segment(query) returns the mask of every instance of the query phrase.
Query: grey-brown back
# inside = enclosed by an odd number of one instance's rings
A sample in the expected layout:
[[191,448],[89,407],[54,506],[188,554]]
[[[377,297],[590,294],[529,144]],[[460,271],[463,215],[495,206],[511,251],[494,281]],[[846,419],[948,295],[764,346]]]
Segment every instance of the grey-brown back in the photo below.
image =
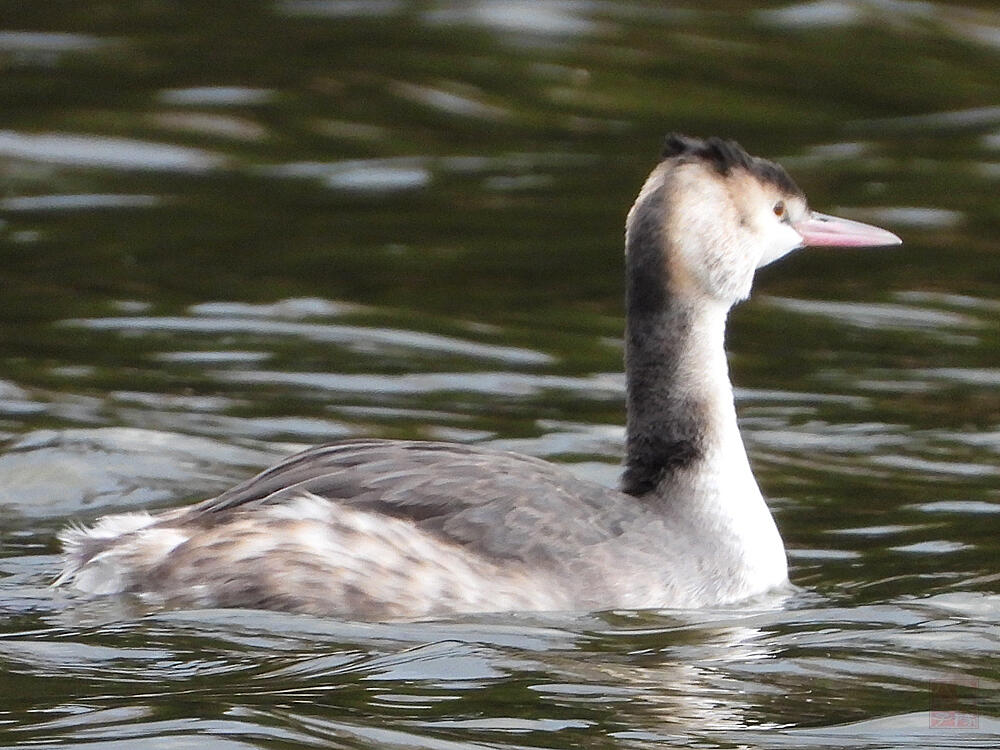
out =
[[384,440],[351,440],[319,446],[293,456],[216,497],[191,507],[183,516],[170,522],[210,526],[256,507],[279,504],[307,493],[356,510],[412,521],[421,530],[468,549],[472,553],[494,561],[517,560],[533,565],[561,567],[588,547],[617,537],[643,513],[638,500],[600,485],[577,478],[565,468],[523,455],[446,443]]

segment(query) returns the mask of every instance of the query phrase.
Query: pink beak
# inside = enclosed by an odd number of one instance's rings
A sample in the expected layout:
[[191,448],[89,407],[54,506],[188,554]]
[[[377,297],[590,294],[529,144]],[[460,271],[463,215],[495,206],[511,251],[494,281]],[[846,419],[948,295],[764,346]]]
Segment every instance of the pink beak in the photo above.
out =
[[802,237],[804,246],[872,247],[888,246],[901,244],[902,240],[894,234],[886,230],[864,223],[814,212],[792,226]]

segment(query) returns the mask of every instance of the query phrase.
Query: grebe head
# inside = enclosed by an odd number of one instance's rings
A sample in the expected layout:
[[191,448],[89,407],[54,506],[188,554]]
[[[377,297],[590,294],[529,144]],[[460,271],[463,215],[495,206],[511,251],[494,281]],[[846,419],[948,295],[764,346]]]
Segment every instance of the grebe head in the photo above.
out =
[[755,270],[807,245],[866,247],[900,244],[898,236],[876,227],[811,211],[802,191],[779,164],[750,155],[735,142],[714,138],[702,140],[673,134],[666,139],[662,162],[651,174],[630,213],[627,225],[627,236],[635,233],[637,223],[650,221],[650,213],[659,214],[662,248],[673,293],[705,301],[716,301],[728,307],[749,296]]

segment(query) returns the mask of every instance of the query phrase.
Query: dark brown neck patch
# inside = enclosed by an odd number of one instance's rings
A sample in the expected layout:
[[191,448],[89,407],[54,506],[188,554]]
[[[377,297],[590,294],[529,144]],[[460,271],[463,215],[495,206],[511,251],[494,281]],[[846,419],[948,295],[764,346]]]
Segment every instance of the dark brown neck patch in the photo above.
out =
[[705,440],[701,405],[689,396],[690,389],[681,387],[679,371],[680,355],[687,345],[691,330],[691,309],[671,295],[668,267],[664,257],[666,185],[662,184],[647,193],[635,207],[629,229],[626,257],[626,330],[627,428],[626,465],[622,480],[622,491],[640,497],[656,490],[668,476],[702,458]]

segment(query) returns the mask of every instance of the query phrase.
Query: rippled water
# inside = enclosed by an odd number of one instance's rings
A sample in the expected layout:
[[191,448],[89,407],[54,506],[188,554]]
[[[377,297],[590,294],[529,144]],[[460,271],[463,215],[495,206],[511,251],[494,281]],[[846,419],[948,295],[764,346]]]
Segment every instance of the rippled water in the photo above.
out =
[[[668,5],[659,2],[288,0],[255,4],[0,4],[0,131],[2,287],[0,321],[0,745],[7,747],[749,747],[996,747],[999,742],[1000,522],[1000,16],[992,5],[894,1]],[[488,615],[418,623],[364,624],[260,612],[150,610],[131,600],[85,601],[48,586],[58,566],[56,531],[114,509],[170,507],[217,491],[300,446],[355,435],[445,439],[508,448],[566,463],[583,476],[613,485],[622,448],[621,251],[623,217],[665,131],[735,136],[755,152],[782,160],[819,209],[881,223],[905,238],[899,250],[805,252],[759,274],[756,297],[733,312],[729,342],[742,424],[752,461],[787,542],[796,593],[727,611]]]

